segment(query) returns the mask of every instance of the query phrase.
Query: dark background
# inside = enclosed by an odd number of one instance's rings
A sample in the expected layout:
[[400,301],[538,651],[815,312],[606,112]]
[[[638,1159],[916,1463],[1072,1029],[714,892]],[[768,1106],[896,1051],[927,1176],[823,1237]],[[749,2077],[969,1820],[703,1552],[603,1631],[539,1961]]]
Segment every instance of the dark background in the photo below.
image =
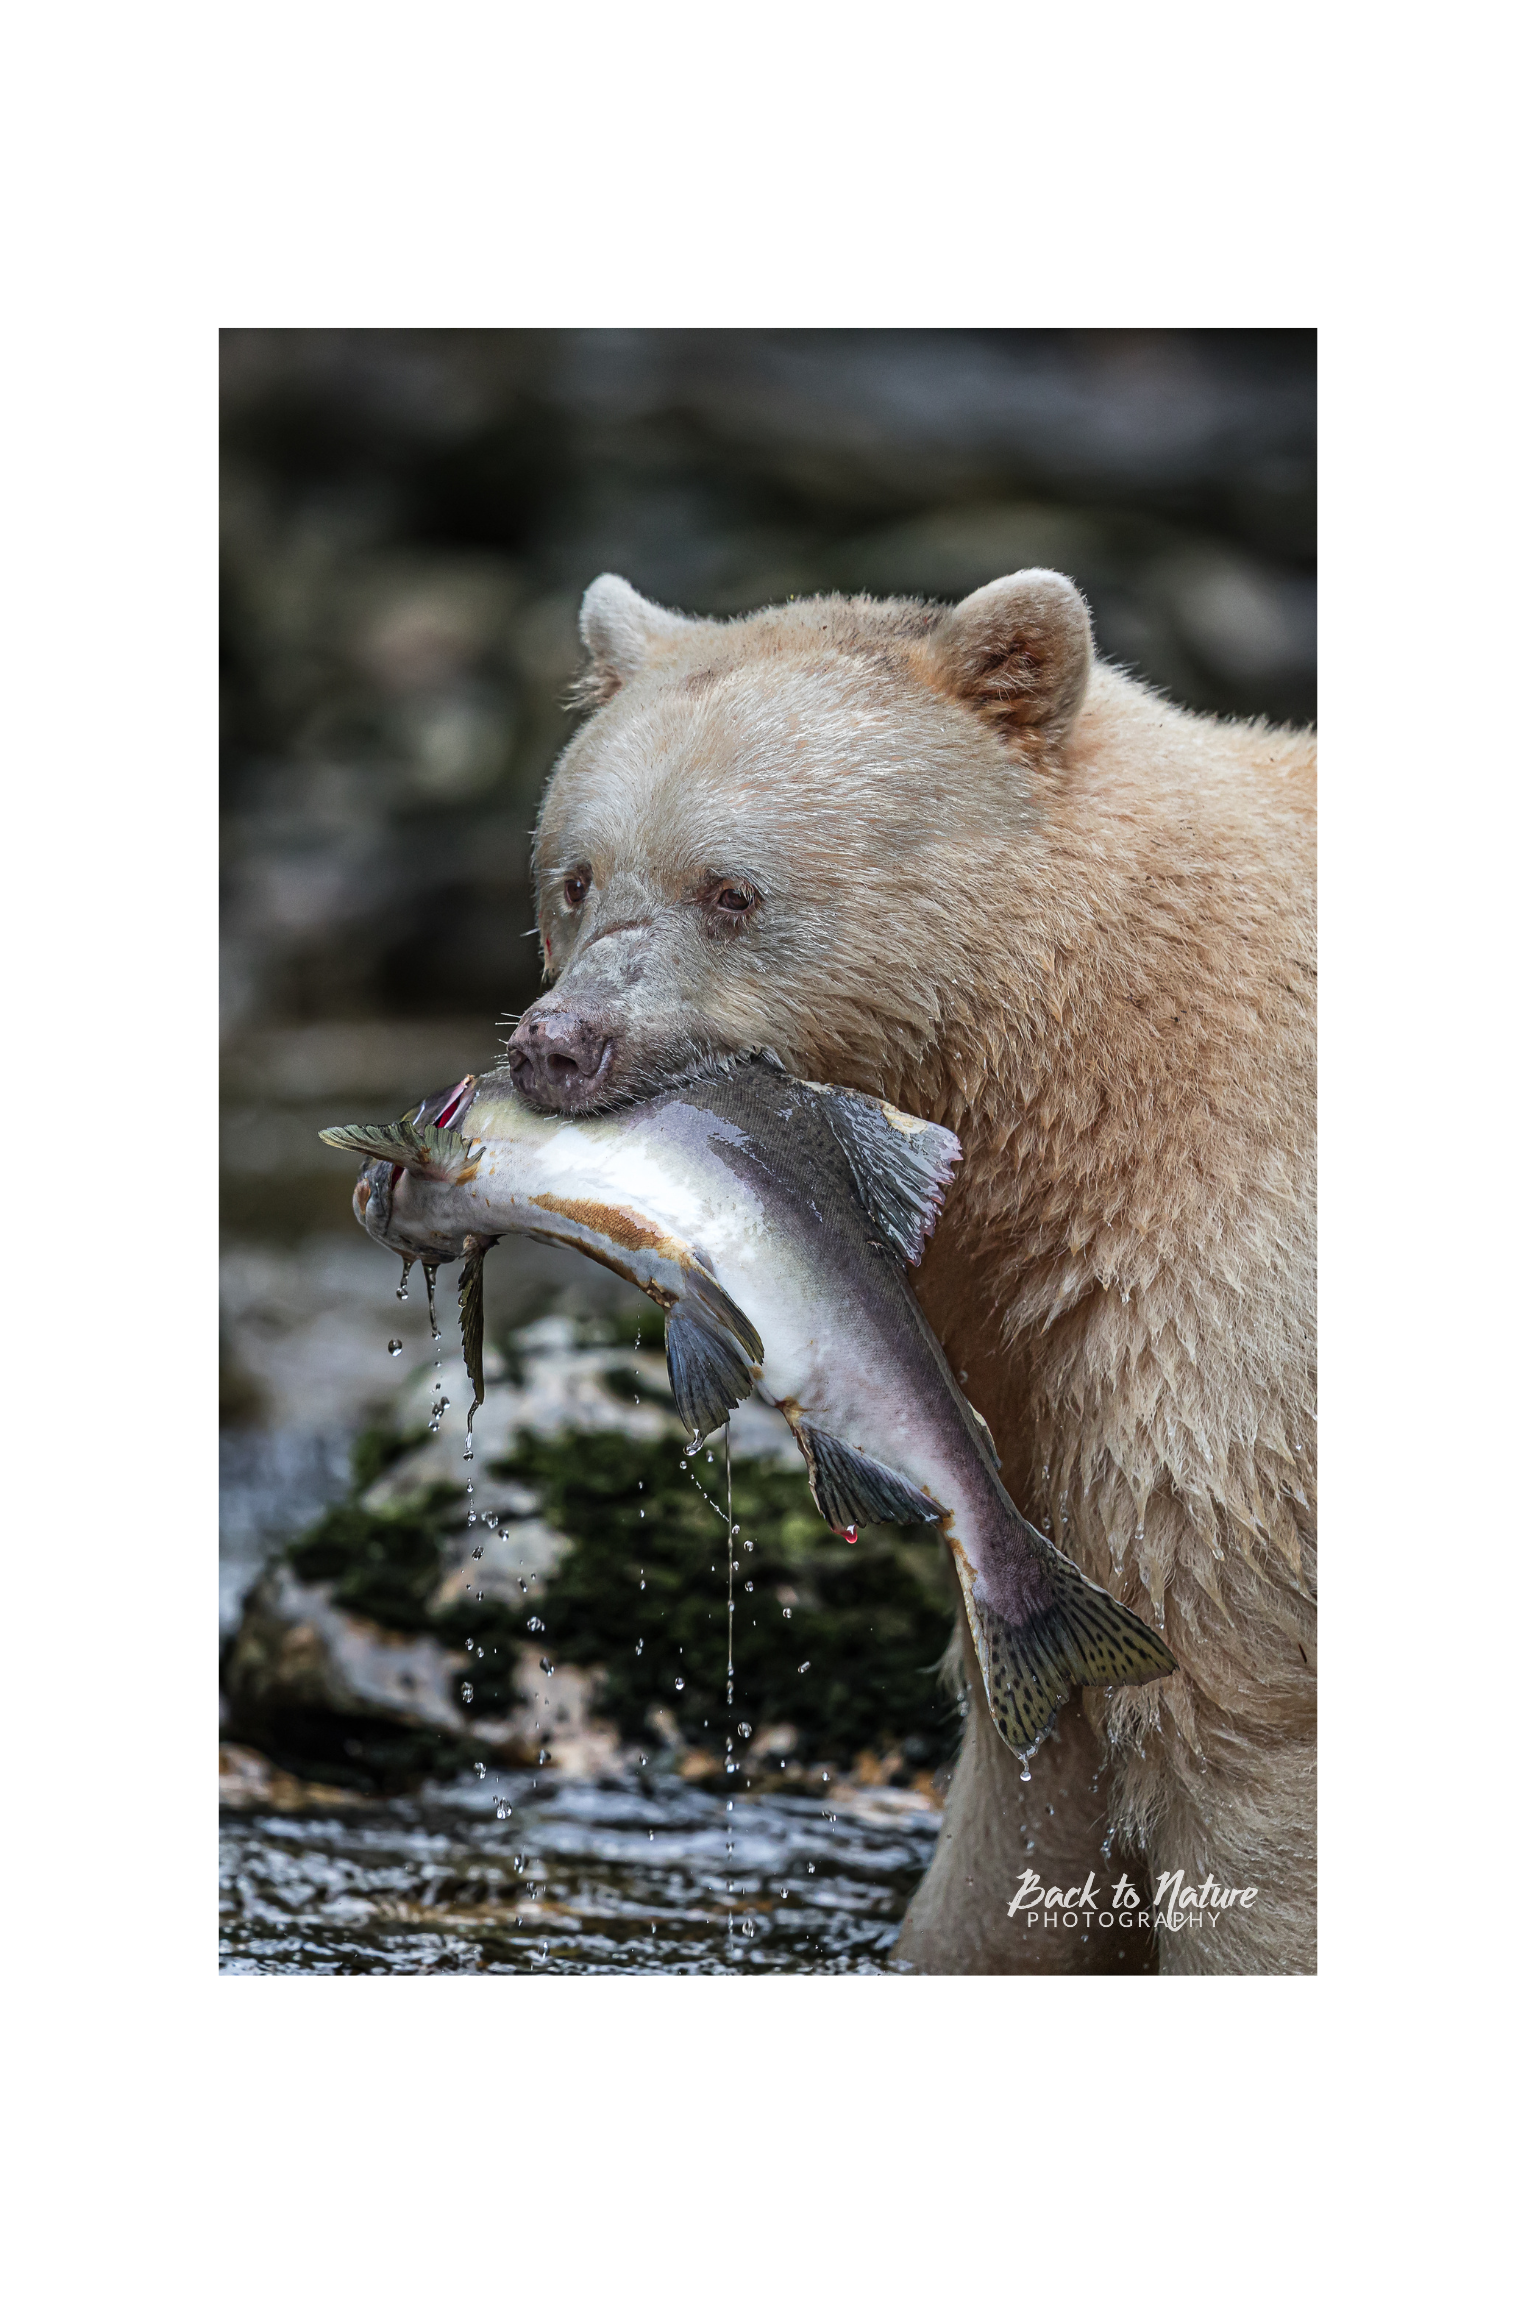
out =
[[[561,701],[577,669],[576,610],[586,583],[611,568],[672,608],[726,615],[825,587],[954,597],[1015,567],[1043,563],[1071,574],[1092,603],[1100,649],[1200,710],[1308,720],[1315,704],[1315,340],[1309,332],[229,332],[224,339],[224,1410],[235,1548],[297,1521],[339,1479],[345,1441],[398,1387],[382,1342],[395,1313],[385,1262],[351,1223],[349,1167],[317,1144],[317,1127],[340,1118],[382,1118],[495,1054],[494,1022],[538,988],[526,862],[538,794],[569,726]],[[522,1248],[496,1259],[494,1316],[526,1314],[556,1285],[596,1286],[601,1276]]]

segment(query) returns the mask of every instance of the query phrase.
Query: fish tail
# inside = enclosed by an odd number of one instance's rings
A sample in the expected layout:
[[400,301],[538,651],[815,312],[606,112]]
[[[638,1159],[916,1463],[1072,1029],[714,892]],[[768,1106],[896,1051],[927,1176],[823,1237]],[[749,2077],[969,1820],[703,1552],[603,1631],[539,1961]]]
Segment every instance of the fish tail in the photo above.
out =
[[430,1180],[456,1185],[470,1181],[484,1147],[470,1144],[454,1130],[404,1119],[384,1126],[348,1125],[320,1130],[321,1140],[335,1149],[351,1152],[369,1161],[384,1161]]
[[968,1617],[994,1722],[1009,1747],[1026,1760],[1049,1732],[1059,1705],[1073,1687],[1138,1686],[1178,1670],[1177,1662],[1161,1639],[1135,1613],[1082,1575],[1076,1566],[1025,1522],[1022,1528],[1038,1550],[1040,1604],[1018,1619],[1003,1615],[975,1592],[973,1575],[959,1547],[955,1547]]

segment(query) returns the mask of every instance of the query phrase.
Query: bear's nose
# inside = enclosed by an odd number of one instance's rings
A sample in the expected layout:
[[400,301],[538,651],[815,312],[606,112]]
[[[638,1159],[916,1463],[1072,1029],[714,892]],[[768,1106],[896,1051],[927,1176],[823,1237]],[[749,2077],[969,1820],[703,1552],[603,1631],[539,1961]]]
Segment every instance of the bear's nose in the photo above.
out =
[[576,1108],[588,1100],[610,1057],[612,1043],[600,1025],[568,1009],[547,1011],[530,1010],[518,1024],[508,1043],[510,1069],[516,1086],[538,1104],[557,1108]]

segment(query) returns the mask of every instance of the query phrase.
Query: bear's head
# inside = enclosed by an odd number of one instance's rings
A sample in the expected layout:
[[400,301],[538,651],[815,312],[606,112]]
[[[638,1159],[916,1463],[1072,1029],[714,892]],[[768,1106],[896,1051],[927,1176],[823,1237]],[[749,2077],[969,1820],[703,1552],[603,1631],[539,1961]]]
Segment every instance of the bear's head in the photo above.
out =
[[1067,578],[1037,569],[1001,578],[948,609],[920,602],[816,597],[726,623],[673,615],[607,574],[586,592],[580,626],[589,661],[578,697],[594,708],[555,765],[536,831],[535,862],[540,940],[552,986],[522,1016],[509,1047],[515,1078],[543,1108],[587,1112],[648,1092],[709,1060],[764,1046],[802,1075],[878,1090],[897,1080],[936,1042],[1016,904],[1041,797],[1084,696],[1093,655],[1087,608]]

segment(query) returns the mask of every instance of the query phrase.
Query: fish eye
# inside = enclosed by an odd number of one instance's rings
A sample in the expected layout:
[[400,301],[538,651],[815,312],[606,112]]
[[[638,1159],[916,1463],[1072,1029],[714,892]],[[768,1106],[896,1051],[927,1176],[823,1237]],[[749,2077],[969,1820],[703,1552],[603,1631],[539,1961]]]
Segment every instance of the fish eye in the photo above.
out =
[[591,884],[590,870],[584,865],[566,877],[563,887],[563,894],[567,907],[574,910],[580,907]]

